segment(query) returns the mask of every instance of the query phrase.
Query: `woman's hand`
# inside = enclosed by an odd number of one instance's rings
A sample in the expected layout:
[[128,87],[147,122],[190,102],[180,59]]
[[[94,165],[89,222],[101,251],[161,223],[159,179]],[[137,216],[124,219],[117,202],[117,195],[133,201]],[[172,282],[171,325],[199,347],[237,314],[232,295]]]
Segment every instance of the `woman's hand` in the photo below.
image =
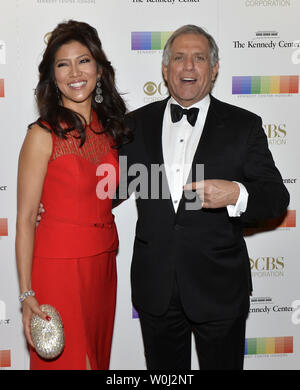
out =
[[22,305],[23,319],[22,317],[23,322],[24,330],[26,338],[30,346],[34,348],[34,346],[31,334],[30,323],[33,314],[35,314],[39,315],[42,319],[46,321],[50,321],[51,319],[47,314],[42,311],[41,310],[38,302],[36,298],[32,296],[29,296],[31,297],[27,297],[23,302]]

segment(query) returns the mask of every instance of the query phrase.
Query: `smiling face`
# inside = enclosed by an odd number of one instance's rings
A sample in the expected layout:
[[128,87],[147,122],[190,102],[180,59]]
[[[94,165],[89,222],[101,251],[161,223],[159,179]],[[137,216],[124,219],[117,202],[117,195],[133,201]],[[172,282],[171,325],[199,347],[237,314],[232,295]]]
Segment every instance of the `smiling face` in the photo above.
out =
[[176,38],[171,46],[171,53],[168,65],[162,65],[162,69],[164,77],[168,85],[169,91],[178,103],[185,107],[188,107],[203,99],[211,90],[212,84],[216,77],[219,67],[218,63],[214,66],[211,65],[210,56],[210,48],[209,43],[206,37],[202,35],[190,33],[180,35]]
[[87,47],[77,41],[72,41],[63,45],[57,50],[54,61],[54,71],[56,82],[61,94],[63,106],[67,107],[75,111],[78,111],[78,105],[86,106],[91,105],[92,94],[95,88],[98,76],[101,76],[101,71],[98,70],[97,64],[91,53]]

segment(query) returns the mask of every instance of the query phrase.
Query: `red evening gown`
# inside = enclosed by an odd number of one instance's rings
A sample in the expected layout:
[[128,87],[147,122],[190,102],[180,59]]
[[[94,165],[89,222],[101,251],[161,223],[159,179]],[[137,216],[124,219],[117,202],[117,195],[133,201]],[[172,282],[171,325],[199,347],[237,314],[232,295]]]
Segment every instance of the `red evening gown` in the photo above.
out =
[[50,304],[59,311],[64,325],[65,337],[65,348],[59,357],[53,360],[45,360],[39,357],[34,350],[30,350],[30,368],[36,370],[87,369],[87,358],[92,369],[108,369],[110,356],[115,311],[116,291],[116,252],[118,245],[118,238],[112,210],[112,198],[118,182],[118,162],[117,151],[112,148],[112,140],[108,135],[95,133],[103,130],[94,112],[91,125],[86,128],[86,141],[80,149],[80,139],[73,138],[79,134],[72,130],[65,141],[52,133],[53,149],[44,183],[41,201],[46,209],[36,230],[32,277],[32,286],[39,304]]

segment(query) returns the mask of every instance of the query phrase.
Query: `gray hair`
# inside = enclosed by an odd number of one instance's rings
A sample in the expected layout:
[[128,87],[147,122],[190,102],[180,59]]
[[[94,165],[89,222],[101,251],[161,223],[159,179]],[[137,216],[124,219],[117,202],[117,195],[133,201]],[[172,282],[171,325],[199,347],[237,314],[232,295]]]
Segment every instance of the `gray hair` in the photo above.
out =
[[171,47],[175,39],[179,36],[185,34],[195,34],[202,35],[206,37],[209,43],[210,49],[210,57],[211,65],[214,67],[219,60],[219,50],[214,38],[203,29],[195,25],[184,25],[176,30],[170,37],[167,42],[164,48],[163,54],[162,61],[165,66],[168,66],[171,55]]

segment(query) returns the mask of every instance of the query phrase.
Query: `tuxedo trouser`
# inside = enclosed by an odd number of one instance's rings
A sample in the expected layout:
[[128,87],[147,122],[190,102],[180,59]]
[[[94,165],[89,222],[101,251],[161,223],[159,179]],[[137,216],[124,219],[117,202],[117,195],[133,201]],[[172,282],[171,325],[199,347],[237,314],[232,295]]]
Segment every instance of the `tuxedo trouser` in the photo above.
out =
[[245,333],[246,315],[237,318],[200,323],[196,323],[190,320],[184,312],[180,299],[177,282],[175,281],[172,297],[167,312],[162,316],[154,316],[139,310],[140,321],[144,345],[147,368],[149,370],[191,370],[191,339],[192,333],[194,334],[197,353],[201,370],[242,370],[244,361]]

